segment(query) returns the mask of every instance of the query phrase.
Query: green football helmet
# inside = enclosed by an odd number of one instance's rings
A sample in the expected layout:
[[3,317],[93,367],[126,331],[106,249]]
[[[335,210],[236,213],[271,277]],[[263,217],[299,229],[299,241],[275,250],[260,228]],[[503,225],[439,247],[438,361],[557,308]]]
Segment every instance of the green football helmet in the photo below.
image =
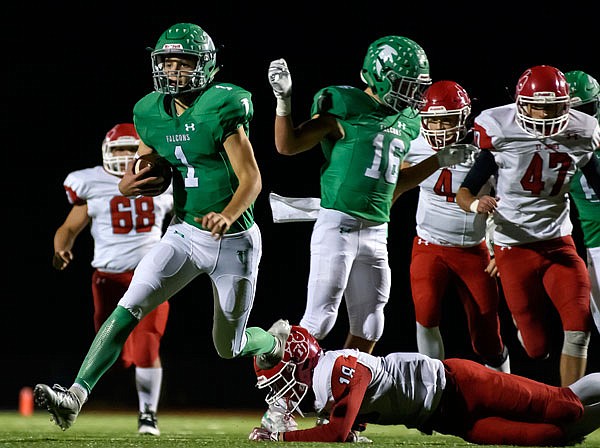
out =
[[394,35],[381,38],[373,42],[369,47],[363,63],[361,78],[378,96],[382,102],[398,112],[408,107],[418,111],[425,103],[422,99],[424,91],[432,82],[430,76],[429,63],[425,52],[420,45],[408,38]]
[[597,80],[583,71],[577,70],[564,73],[565,77],[569,85],[571,102],[571,107],[593,116],[600,121],[600,86]]
[[[218,69],[216,65],[216,49],[210,36],[199,26],[191,23],[178,23],[168,28],[159,38],[155,49],[151,51],[152,73],[155,91],[176,96],[188,92],[202,90],[211,82]],[[164,62],[167,57],[179,57],[196,59],[196,67],[192,71],[176,70],[169,71],[169,76],[164,69]]]

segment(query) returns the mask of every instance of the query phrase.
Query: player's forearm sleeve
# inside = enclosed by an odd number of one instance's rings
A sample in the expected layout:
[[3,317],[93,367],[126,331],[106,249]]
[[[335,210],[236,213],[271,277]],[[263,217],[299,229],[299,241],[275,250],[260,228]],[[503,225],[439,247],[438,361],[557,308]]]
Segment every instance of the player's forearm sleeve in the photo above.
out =
[[477,157],[474,164],[460,186],[468,189],[475,197],[478,194],[482,187],[491,176],[497,172],[497,166],[493,156],[488,150],[482,150]]

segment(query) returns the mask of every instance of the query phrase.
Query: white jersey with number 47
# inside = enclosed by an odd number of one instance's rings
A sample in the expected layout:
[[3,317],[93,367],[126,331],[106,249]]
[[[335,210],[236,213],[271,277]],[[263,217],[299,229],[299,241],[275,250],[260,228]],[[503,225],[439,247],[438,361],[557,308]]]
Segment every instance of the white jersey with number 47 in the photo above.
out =
[[551,239],[571,234],[573,226],[570,219],[569,184],[577,168],[587,164],[596,148],[600,145],[600,129],[596,120],[592,116],[571,109],[568,127],[558,135],[539,139],[522,130],[516,122],[516,104],[510,104],[485,110],[476,118],[474,128],[475,142],[482,150],[490,150],[498,167],[496,190],[499,199],[494,218],[496,226],[494,242],[500,245],[513,245]]

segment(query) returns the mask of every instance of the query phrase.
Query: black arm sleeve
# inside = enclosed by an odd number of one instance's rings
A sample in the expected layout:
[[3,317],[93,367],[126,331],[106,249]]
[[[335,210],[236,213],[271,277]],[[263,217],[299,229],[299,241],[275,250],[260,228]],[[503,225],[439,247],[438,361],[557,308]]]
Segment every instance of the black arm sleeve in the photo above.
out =
[[468,189],[474,196],[478,194],[482,187],[491,176],[497,173],[497,167],[493,155],[487,150],[482,150],[478,155],[473,166],[460,186]]
[[585,176],[588,184],[594,191],[597,197],[600,197],[600,161],[594,152],[591,159],[585,166],[581,167],[582,174]]

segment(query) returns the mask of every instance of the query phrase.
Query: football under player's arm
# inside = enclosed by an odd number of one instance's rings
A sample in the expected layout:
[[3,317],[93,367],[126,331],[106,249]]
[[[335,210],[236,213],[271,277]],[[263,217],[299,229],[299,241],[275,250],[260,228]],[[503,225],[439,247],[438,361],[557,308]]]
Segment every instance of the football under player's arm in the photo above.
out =
[[596,153],[593,153],[592,157],[588,163],[581,168],[582,173],[585,177],[589,186],[593,189],[597,197],[600,197],[600,161]]
[[363,398],[372,378],[371,372],[368,368],[357,362],[350,384],[345,389],[340,398],[337,398],[330,411],[329,423],[311,428],[307,429],[287,432],[279,434],[282,441],[346,442],[351,435],[352,428],[355,422],[362,403]]
[[[147,166],[143,168],[136,174],[133,173],[132,167],[134,162],[132,161],[128,166],[118,185],[119,190],[123,196],[130,197],[134,197],[142,195],[151,195],[153,196],[160,193],[162,186],[161,184],[155,184],[157,177],[151,177],[143,178],[151,168]],[[152,148],[148,146],[141,140],[136,153],[136,157],[154,152]]]
[[465,178],[456,194],[456,202],[465,212],[482,213],[488,213],[494,211],[497,205],[497,199],[485,194],[477,199],[478,193],[491,176],[497,172],[497,166],[493,156],[489,150],[482,150],[478,155],[474,164]]
[[220,212],[210,212],[203,216],[193,218],[197,222],[201,222],[203,227],[209,231],[217,239],[227,232],[232,224],[248,209],[258,196],[262,188],[261,174],[256,161],[252,145],[244,130],[243,126],[239,126],[235,132],[227,137],[223,145],[231,163],[233,170],[238,178],[239,184],[227,206]]
[[52,261],[53,267],[58,270],[64,270],[74,258],[72,250],[77,237],[85,227],[89,224],[90,220],[88,213],[87,203],[83,203],[74,205],[61,226],[56,231],[54,237],[54,253]]

